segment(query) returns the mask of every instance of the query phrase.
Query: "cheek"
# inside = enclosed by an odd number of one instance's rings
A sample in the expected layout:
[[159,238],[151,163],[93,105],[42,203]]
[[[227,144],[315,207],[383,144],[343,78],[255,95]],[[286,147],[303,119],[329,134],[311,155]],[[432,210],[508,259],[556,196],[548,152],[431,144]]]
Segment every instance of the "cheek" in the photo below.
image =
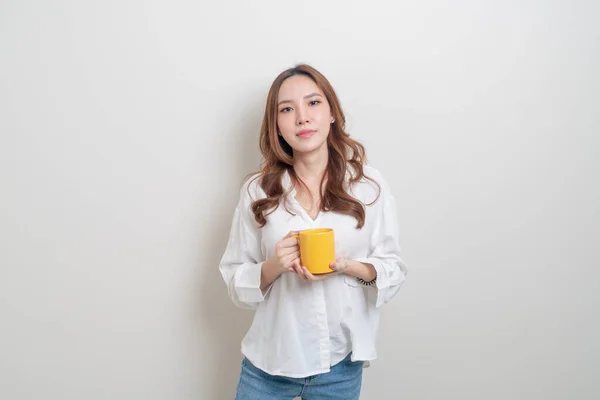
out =
[[295,126],[294,121],[290,122],[290,118],[286,115],[286,117],[282,118],[278,118],[277,124],[278,130],[282,137],[289,143],[294,139],[295,135]]
[[330,113],[328,109],[323,109],[316,113],[315,112],[314,119],[321,125],[325,125],[329,123],[331,119]]
[[292,118],[290,113],[286,114],[280,114],[277,119],[277,125],[279,129],[281,132],[288,131],[291,129],[293,130],[294,126],[293,118]]

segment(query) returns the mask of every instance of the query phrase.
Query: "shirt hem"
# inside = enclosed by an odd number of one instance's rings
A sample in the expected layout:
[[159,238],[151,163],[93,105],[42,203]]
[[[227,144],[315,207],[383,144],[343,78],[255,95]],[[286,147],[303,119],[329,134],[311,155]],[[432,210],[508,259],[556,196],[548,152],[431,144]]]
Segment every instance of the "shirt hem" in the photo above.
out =
[[[277,376],[281,376],[291,378],[305,378],[316,375],[327,373],[331,371],[331,366],[330,368],[313,371],[306,373],[285,373],[281,371],[276,371],[268,370],[264,368],[259,365],[249,357],[247,355],[243,354],[250,363],[262,371],[270,375]],[[369,367],[371,361],[373,361],[378,357],[366,358],[362,358],[358,358],[352,359],[353,362],[362,361],[366,363],[365,367]]]

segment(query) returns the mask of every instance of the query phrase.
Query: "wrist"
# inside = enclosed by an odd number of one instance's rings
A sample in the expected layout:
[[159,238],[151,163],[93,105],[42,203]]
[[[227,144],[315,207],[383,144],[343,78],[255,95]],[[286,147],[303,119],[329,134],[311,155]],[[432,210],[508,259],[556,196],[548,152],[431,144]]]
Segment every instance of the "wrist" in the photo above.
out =
[[377,272],[374,266],[369,263],[365,263],[353,260],[352,262],[353,266],[352,270],[355,277],[367,282],[375,280],[377,276]]
[[263,262],[261,269],[261,280],[260,287],[263,291],[267,289],[274,281],[278,279],[280,275],[284,272],[280,267],[279,269],[279,264],[274,259],[270,259]]
[[263,273],[264,273],[270,276],[277,277],[282,274],[285,270],[280,264],[276,258],[272,257],[264,262],[263,265],[262,269]]

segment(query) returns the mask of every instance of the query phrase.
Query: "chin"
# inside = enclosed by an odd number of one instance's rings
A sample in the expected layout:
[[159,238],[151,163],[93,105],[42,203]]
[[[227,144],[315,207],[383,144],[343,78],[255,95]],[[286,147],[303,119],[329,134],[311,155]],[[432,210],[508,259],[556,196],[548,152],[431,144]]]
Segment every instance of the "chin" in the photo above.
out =
[[326,140],[325,142],[317,143],[302,143],[294,145],[292,148],[296,153],[303,153],[305,154],[313,152],[319,150],[321,147],[326,146]]

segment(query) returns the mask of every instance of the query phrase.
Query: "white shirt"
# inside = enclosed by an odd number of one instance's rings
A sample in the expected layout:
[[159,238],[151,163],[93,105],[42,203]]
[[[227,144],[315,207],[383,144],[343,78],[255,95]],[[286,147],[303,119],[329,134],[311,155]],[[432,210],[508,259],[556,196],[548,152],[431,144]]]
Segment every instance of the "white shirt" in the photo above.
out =
[[[253,365],[270,374],[291,377],[305,377],[328,372],[331,366],[342,360],[352,351],[352,361],[368,361],[377,358],[375,342],[379,324],[380,307],[397,293],[408,271],[400,256],[395,200],[387,184],[378,171],[366,165],[363,172],[381,186],[381,193],[374,183],[364,179],[352,185],[348,192],[366,206],[366,219],[362,229],[356,229],[357,221],[354,217],[333,212],[320,212],[314,221],[295,199],[295,193],[288,173],[283,176],[283,188],[292,190],[285,200],[292,215],[280,204],[276,211],[267,217],[267,223],[262,229],[258,225],[250,208],[253,200],[266,197],[259,184],[259,179],[247,182],[240,191],[240,199],[234,214],[229,241],[219,267],[230,297],[237,306],[255,310],[254,320],[242,343],[242,352]],[[354,276],[337,274],[320,281],[305,281],[292,272],[285,272],[263,292],[260,288],[262,263],[273,256],[276,244],[291,230],[303,230],[313,228],[330,228],[334,230],[336,256],[372,264],[377,272],[376,286],[363,286]]]

